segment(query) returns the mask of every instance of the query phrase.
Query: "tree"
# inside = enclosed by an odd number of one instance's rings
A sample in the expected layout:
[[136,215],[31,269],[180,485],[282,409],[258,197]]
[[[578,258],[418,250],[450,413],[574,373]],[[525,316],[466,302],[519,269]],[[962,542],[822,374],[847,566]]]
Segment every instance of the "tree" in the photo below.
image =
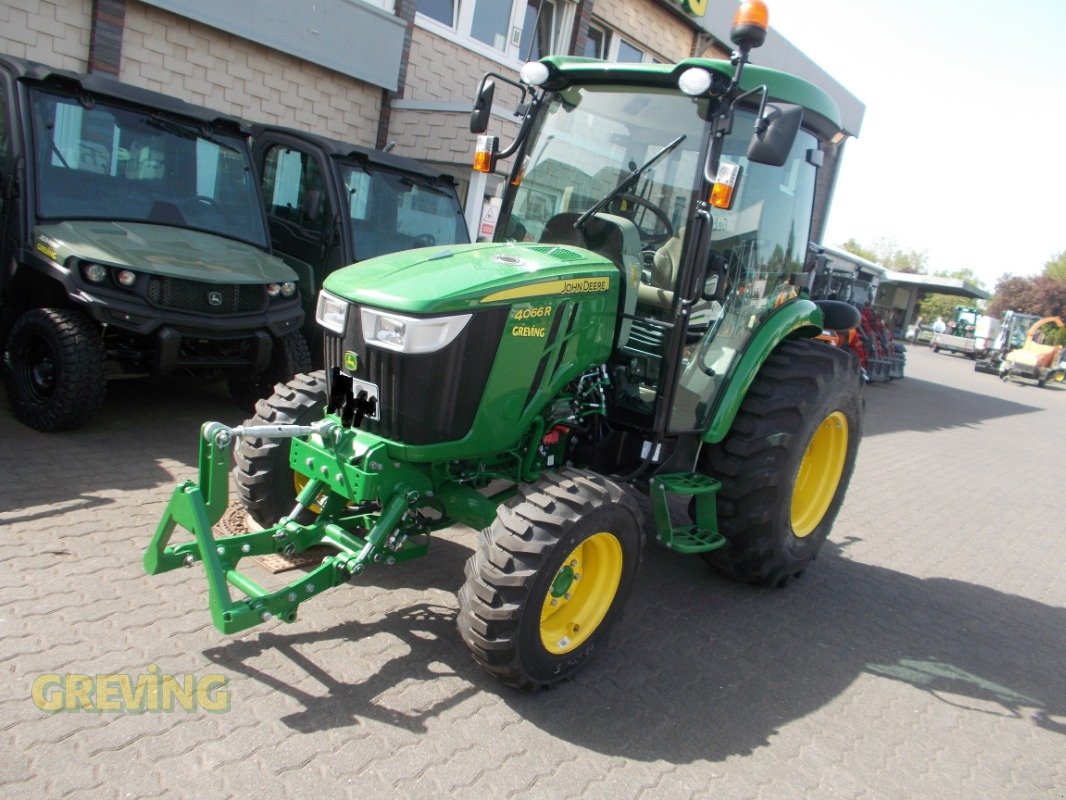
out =
[[1045,263],[1043,275],[1062,282],[1066,283],[1066,251],[1061,251]]
[[924,324],[931,324],[938,316],[948,322],[952,317],[956,306],[965,304],[964,299],[957,296],[938,294],[929,294],[918,303],[917,310]]
[[1003,311],[1010,310],[1042,316],[1062,316],[1066,311],[1066,280],[1060,280],[1046,274],[1031,278],[1018,277],[1009,274],[1002,277],[997,284],[989,312],[996,316],[1001,316]]
[[848,239],[841,248],[886,268],[897,271],[921,274],[926,274],[927,268],[927,255],[925,251],[911,250],[905,250],[899,247],[898,243],[892,239],[878,238],[869,246],[862,245],[854,239]]

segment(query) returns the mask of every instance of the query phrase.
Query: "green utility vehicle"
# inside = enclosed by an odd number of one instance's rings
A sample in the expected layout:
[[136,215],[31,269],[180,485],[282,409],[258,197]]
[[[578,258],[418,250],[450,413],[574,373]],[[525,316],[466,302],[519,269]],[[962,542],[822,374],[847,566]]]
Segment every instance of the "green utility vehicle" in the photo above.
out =
[[101,76],[79,74],[0,55],[0,345],[8,394],[18,420],[42,431],[76,427],[91,417],[103,403],[107,378],[119,375],[193,375],[228,380],[235,396],[249,406],[273,384],[311,368],[307,346],[299,331],[303,317],[294,271],[269,253],[267,228],[244,129],[236,119]]
[[[177,486],[144,558],[151,575],[201,562],[208,574],[211,617],[222,632],[242,631],[274,617],[290,623],[302,602],[365,573],[427,554],[431,532],[459,522],[479,531],[459,595],[459,630],[477,662],[508,685],[531,688],[567,679],[600,648],[633,588],[645,530],[633,491],[649,492],[658,544],[682,554],[700,554],[728,575],[760,585],[781,586],[807,568],[829,533],[852,473],[862,427],[861,377],[855,355],[812,339],[826,327],[844,331],[859,323],[858,311],[844,303],[808,300],[804,265],[821,143],[839,133],[838,109],[823,91],[791,75],[746,65],[749,49],[762,43],[767,28],[744,17],[748,2],[734,27],[735,60],[690,59],[676,65],[630,65],[554,56],[523,67],[519,133],[503,151],[495,137],[481,137],[475,163],[492,170],[501,157],[515,156],[495,243],[420,249],[369,260],[329,275],[319,296],[317,318],[325,331],[326,371],[297,378],[257,407],[257,417],[238,427],[206,422],[201,432],[199,481]],[[281,588],[268,587],[237,565],[246,556],[295,554],[324,546],[315,567]],[[231,450],[237,446],[236,480],[263,530],[216,538],[211,529],[226,509]],[[474,133],[486,129],[497,75],[483,79],[471,121]],[[283,470],[262,451],[286,439],[291,447]],[[191,542],[171,543],[178,525],[194,534]]]
[[373,257],[409,249],[434,245],[466,244],[470,242],[454,178],[419,161],[293,129],[264,125],[253,125],[253,156],[261,178],[272,250],[297,272],[301,297],[305,304],[305,337],[311,346],[314,362],[321,363],[321,335],[314,324],[314,300],[326,275],[338,268]]

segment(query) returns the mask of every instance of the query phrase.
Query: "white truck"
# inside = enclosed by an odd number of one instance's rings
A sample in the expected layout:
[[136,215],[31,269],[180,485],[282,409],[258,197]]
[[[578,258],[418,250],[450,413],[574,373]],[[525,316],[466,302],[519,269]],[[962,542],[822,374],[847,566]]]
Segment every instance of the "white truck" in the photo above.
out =
[[958,306],[953,316],[954,325],[950,332],[934,333],[930,343],[933,352],[945,351],[961,353],[974,359],[987,357],[1002,324],[998,319],[981,314],[978,309]]

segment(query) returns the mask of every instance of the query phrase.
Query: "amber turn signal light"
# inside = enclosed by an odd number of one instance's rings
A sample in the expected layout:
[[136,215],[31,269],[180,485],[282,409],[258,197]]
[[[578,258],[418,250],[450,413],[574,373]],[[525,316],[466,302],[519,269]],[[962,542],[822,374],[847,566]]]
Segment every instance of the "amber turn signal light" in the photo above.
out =
[[497,137],[486,135],[478,136],[473,161],[472,168],[476,171],[484,173],[491,173],[494,167],[493,163],[497,147]]
[[711,192],[709,200],[712,207],[728,210],[732,205],[735,186],[740,172],[740,166],[735,164],[721,163],[718,170]]

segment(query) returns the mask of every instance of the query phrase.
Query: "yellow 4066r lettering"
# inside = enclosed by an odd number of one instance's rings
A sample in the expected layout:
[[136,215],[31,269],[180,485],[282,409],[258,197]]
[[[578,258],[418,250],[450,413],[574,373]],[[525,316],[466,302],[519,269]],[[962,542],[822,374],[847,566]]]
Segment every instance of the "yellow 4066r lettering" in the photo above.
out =
[[549,317],[553,310],[551,305],[547,305],[529,308],[518,309],[514,312],[513,319],[516,321],[531,319],[536,319]]

